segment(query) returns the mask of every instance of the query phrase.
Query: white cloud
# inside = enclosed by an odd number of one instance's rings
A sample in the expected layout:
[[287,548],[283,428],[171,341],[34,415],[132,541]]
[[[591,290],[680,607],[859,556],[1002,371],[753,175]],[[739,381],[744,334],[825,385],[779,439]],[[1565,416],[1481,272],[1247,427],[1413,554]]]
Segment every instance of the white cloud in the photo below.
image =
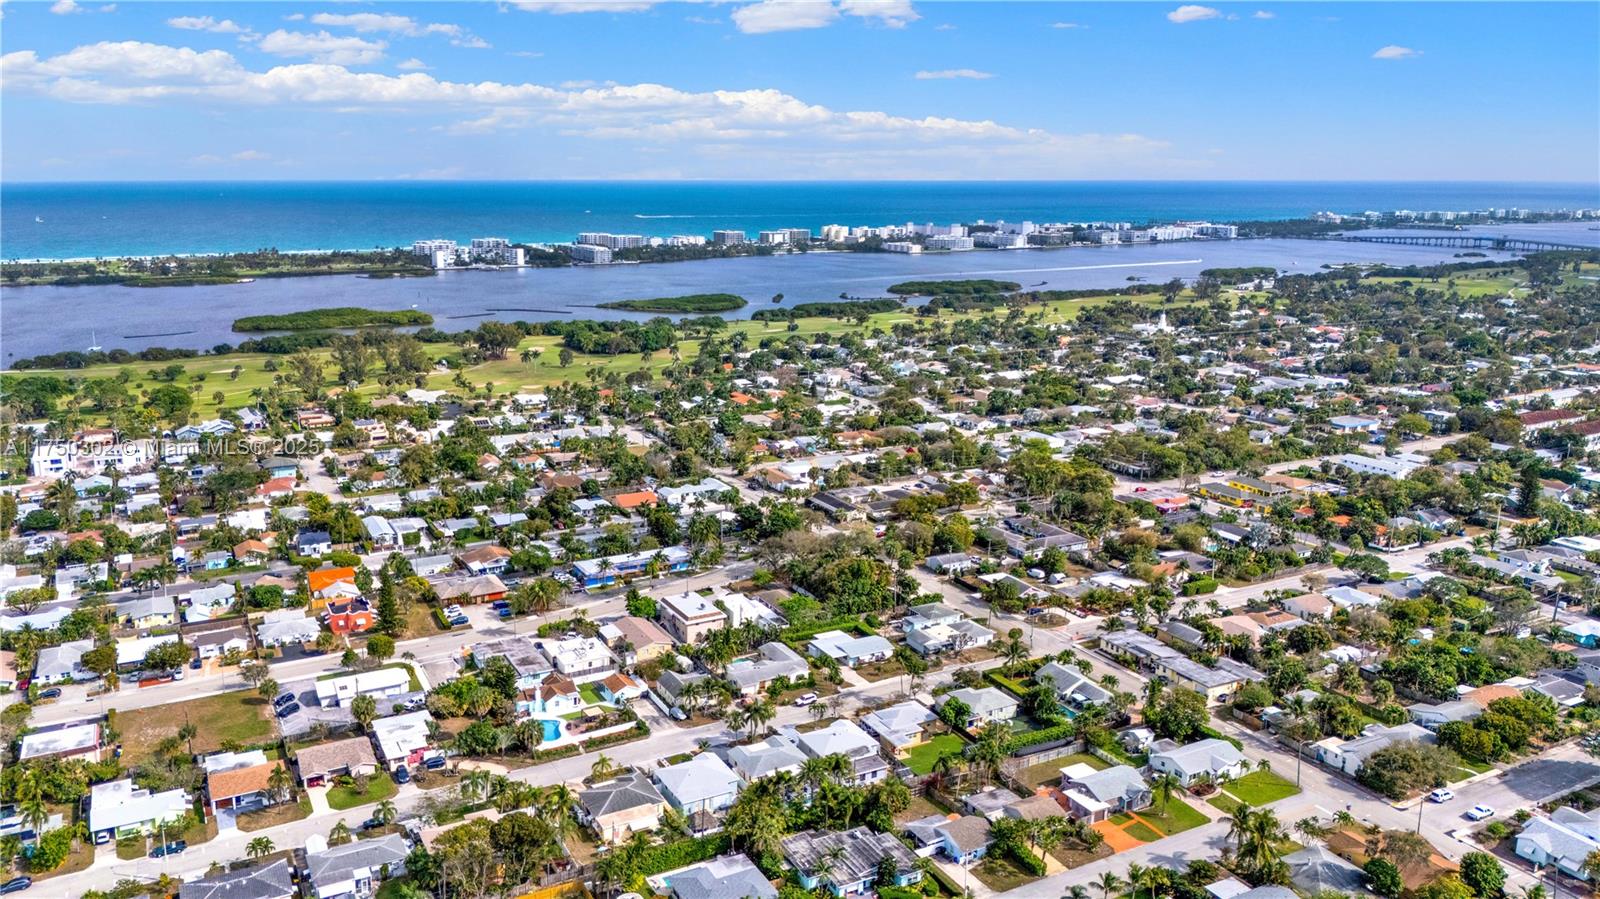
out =
[[545,54],[539,51],[511,51],[509,55],[522,58],[542,58]]
[[1087,28],[1088,26],[1073,22],[1058,21],[1051,24],[1050,28],[1057,29],[1080,29]]
[[739,7],[731,13],[731,18],[740,31],[749,34],[757,34],[825,27],[837,20],[840,11],[830,2],[818,2],[814,0],[761,0],[759,2]]
[[892,28],[901,28],[908,24],[921,18],[915,11],[910,0],[841,0],[840,9],[844,14],[853,16],[878,19],[882,24]]
[[246,32],[248,29],[228,19],[218,20],[209,15],[200,17],[190,16],[181,16],[168,19],[167,24],[172,27],[183,30],[205,31],[214,33],[237,34]]
[[836,5],[830,0],[761,0],[736,8],[730,16],[741,32],[754,34],[825,27],[837,21],[841,15],[877,20],[879,24],[892,28],[900,28],[921,18],[909,0],[842,0]]
[[445,36],[453,45],[474,48],[487,48],[489,44],[460,25],[448,23],[422,23],[409,17],[395,14],[363,13],[344,14],[317,13],[309,19],[313,24],[331,27],[347,27],[364,34],[384,33],[410,37]]
[[417,58],[410,58],[397,64],[395,68],[405,71],[424,71],[430,68],[421,60]]
[[1180,24],[1217,18],[1222,15],[1218,10],[1210,7],[1189,4],[1181,6],[1166,15],[1167,19],[1172,22]]
[[57,0],[50,6],[50,12],[57,15],[69,15],[78,13],[87,12],[87,10],[75,2],[75,0]]
[[264,52],[285,57],[308,57],[316,62],[337,65],[354,65],[372,63],[382,58],[387,45],[384,41],[369,41],[355,37],[337,37],[324,30],[316,33],[292,32],[279,29],[263,37],[257,46]]
[[271,159],[271,154],[252,149],[233,153],[231,159],[238,161],[257,161]]
[[[744,176],[821,177],[848,158],[870,159],[873,172],[902,173],[894,161],[910,155],[934,167],[921,173],[959,178],[962,166],[997,157],[1018,177],[1062,177],[1075,174],[1147,171],[1146,166],[1167,165],[1168,144],[1137,134],[1064,134],[992,121],[829,108],[774,89],[688,91],[652,83],[558,87],[531,83],[451,82],[417,70],[400,74],[355,71],[333,63],[291,63],[255,72],[229,53],[128,41],[91,44],[49,57],[27,49],[0,55],[0,89],[84,104],[142,104],[189,109],[205,104],[351,111],[354,116],[385,108],[451,114],[456,120],[434,130],[464,136],[524,128],[545,137],[632,142],[641,151],[668,147],[687,164],[701,164],[696,177],[724,170]],[[299,55],[350,52],[344,45],[330,47],[317,35],[268,37],[262,43],[275,47],[293,39]]]
[[1414,58],[1422,55],[1422,51],[1400,45],[1388,45],[1379,49],[1372,54],[1372,59],[1387,60],[1402,60]]
[[986,80],[995,77],[992,73],[966,68],[960,69],[936,70],[926,70],[918,71],[914,77],[918,80],[970,79],[975,80]]
[[648,10],[662,0],[514,0],[512,5],[518,9],[530,12],[543,12],[560,15],[565,14],[599,12],[636,12]]
[[1268,20],[1276,18],[1276,14],[1270,11],[1264,10],[1257,10],[1252,14],[1252,18],[1260,20]]

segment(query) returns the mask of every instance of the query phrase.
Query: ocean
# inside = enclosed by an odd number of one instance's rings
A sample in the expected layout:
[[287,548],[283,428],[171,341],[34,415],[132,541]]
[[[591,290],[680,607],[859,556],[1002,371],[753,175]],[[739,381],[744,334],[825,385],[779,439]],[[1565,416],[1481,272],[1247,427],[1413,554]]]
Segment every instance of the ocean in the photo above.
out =
[[708,235],[714,229],[818,228],[829,223],[852,225],[989,220],[1149,222],[1205,218],[1224,221],[1299,218],[1316,211],[1463,210],[1510,207],[1540,210],[1600,206],[1600,184],[1399,182],[847,182],[834,183],[564,182],[268,182],[0,183],[0,257],[9,260],[245,251],[271,247],[283,250],[344,249],[407,246],[416,239],[497,236],[528,242],[566,242],[583,230],[663,236],[686,233]]

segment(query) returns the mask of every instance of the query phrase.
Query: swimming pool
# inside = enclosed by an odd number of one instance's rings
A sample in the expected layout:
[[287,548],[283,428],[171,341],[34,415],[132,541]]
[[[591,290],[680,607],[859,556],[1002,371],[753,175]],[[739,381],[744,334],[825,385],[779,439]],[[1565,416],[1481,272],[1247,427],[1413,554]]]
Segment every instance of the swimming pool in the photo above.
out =
[[561,721],[553,719],[540,719],[540,723],[543,733],[543,739],[547,742],[554,741],[560,738],[561,734]]

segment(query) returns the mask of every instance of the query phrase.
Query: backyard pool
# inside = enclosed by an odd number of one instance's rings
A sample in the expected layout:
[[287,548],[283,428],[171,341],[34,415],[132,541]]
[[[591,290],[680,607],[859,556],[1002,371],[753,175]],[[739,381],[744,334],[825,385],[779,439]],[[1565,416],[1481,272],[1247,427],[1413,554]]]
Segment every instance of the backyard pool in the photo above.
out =
[[539,719],[543,733],[543,740],[546,742],[552,742],[558,740],[561,736],[562,727],[560,721],[555,719]]

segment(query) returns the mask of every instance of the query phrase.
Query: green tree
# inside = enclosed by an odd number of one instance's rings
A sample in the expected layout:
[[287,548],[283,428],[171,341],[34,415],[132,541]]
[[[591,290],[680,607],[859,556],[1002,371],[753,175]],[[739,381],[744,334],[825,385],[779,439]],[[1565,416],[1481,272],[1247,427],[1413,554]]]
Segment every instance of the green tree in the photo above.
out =
[[367,730],[377,717],[377,711],[376,700],[369,694],[359,694],[351,702],[351,713],[353,718],[363,730]]
[[1367,877],[1368,888],[1374,893],[1386,899],[1396,899],[1403,890],[1403,882],[1398,868],[1391,862],[1382,858],[1371,858],[1362,869]]
[[1466,853],[1461,859],[1459,875],[1461,879],[1472,891],[1478,899],[1496,899],[1503,894],[1506,880],[1506,872],[1496,858],[1488,853],[1475,851]]

